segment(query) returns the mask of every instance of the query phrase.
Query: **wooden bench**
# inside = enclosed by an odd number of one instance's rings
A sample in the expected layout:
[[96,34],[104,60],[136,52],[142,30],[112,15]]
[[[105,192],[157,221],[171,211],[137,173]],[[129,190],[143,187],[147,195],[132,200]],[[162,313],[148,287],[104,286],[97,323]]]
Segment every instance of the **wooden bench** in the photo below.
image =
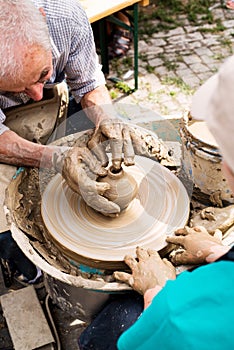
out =
[[[108,75],[109,71],[108,50],[106,26],[106,20],[119,25],[133,33],[134,55],[134,72],[135,90],[138,89],[138,5],[145,6],[149,5],[149,0],[99,0],[101,1],[93,0],[79,0],[85,10],[89,20],[91,24],[98,21],[99,27],[100,39],[101,61],[103,68],[103,72]],[[114,14],[120,11],[127,9],[133,9],[133,27],[131,27],[117,19]]]

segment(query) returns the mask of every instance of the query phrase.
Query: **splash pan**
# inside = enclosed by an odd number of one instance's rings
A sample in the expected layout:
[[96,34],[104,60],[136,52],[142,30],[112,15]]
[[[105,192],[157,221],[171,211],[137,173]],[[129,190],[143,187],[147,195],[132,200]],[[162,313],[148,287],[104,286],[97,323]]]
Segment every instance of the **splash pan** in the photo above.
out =
[[136,246],[154,249],[158,251],[167,245],[165,239],[167,235],[172,235],[176,229],[185,225],[189,215],[189,200],[186,190],[180,180],[166,168],[152,159],[136,155],[135,161],[136,165],[123,168],[136,179],[139,188],[137,196],[117,218],[106,217],[87,206],[81,197],[70,189],[60,175],[58,174],[49,182],[43,194],[42,199],[41,211],[44,223],[49,233],[49,237],[60,250],[73,261],[101,268],[114,269],[121,265],[126,254],[135,255]]

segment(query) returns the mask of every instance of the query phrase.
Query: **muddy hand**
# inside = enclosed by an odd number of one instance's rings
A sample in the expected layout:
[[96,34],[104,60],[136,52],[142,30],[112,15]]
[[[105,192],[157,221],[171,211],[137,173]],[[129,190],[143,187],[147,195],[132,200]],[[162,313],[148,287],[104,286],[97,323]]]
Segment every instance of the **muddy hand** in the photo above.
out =
[[148,250],[138,247],[136,249],[136,254],[137,258],[130,256],[126,256],[124,260],[126,264],[131,268],[132,274],[127,273],[118,271],[114,272],[114,277],[119,280],[128,284],[136,291],[141,294],[145,294],[146,290],[153,288],[157,286],[163,287],[168,279],[175,279],[176,276],[175,269],[171,263],[166,259],[161,259],[159,255],[156,251],[148,249]]
[[75,192],[79,193],[89,206],[107,216],[116,216],[120,211],[119,206],[105,198],[103,194],[110,186],[106,183],[100,183],[96,181],[97,177],[106,175],[107,171],[87,147],[73,147],[64,153],[55,158],[55,167],[61,174],[66,181],[69,187]]
[[172,243],[182,247],[185,251],[176,253],[171,259],[173,263],[177,265],[182,264],[198,264],[206,262],[209,255],[212,254],[213,249],[219,249],[219,247],[223,247],[220,237],[210,235],[205,228],[201,226],[197,226],[192,228],[185,226],[185,228],[179,229],[175,232],[176,237],[167,237],[166,240],[168,243]]
[[153,158],[160,162],[161,161],[165,159],[165,160],[169,160],[169,150],[165,143],[156,136],[156,134],[154,135],[150,132],[146,130],[139,127],[133,126],[129,128],[129,131],[136,156],[137,155]]
[[130,130],[129,126],[118,119],[104,119],[101,123],[99,127],[95,131],[91,139],[88,144],[88,146],[101,162],[105,165],[105,160],[108,161],[105,151],[106,146],[105,141],[109,142],[112,155],[112,164],[115,169],[121,169],[122,160],[126,166],[134,165],[134,157],[135,155],[131,137]]
[[121,168],[122,160],[126,166],[134,165],[135,154],[154,158],[160,161],[169,159],[169,151],[163,142],[151,133],[139,127],[122,122],[120,119],[104,119],[96,130],[88,143],[88,146],[105,167],[108,163],[108,158],[106,154],[106,144],[109,143],[111,148],[113,168],[117,169]]

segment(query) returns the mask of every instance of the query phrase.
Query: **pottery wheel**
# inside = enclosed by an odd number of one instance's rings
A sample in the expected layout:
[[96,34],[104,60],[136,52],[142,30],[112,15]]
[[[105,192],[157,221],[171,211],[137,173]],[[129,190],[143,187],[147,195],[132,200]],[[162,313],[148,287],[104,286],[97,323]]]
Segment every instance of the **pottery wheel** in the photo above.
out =
[[178,178],[166,168],[153,160],[136,155],[134,166],[122,167],[136,179],[139,188],[137,196],[119,216],[115,218],[106,217],[86,205],[82,198],[68,187],[59,173],[48,184],[43,194],[41,211],[44,222],[49,232],[49,237],[59,248],[63,253],[77,263],[85,263],[89,266],[112,269],[121,265],[126,254],[135,255],[136,246],[154,249],[158,251],[168,245],[165,241],[166,236],[173,234],[176,229],[185,225],[189,215],[189,200],[186,190]]

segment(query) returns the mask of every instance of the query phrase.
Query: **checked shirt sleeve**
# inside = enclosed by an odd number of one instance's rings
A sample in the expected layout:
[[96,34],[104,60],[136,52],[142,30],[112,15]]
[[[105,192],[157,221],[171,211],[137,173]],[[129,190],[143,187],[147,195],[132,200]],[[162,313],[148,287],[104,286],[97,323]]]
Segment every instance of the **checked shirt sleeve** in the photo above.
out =
[[94,41],[92,29],[85,13],[81,11],[75,11],[76,15],[74,15],[73,19],[71,37],[71,46],[65,70],[66,76],[66,80],[71,92],[76,100],[79,103],[84,94],[93,90],[100,85],[105,85],[105,77],[101,70],[101,65],[99,64]]

